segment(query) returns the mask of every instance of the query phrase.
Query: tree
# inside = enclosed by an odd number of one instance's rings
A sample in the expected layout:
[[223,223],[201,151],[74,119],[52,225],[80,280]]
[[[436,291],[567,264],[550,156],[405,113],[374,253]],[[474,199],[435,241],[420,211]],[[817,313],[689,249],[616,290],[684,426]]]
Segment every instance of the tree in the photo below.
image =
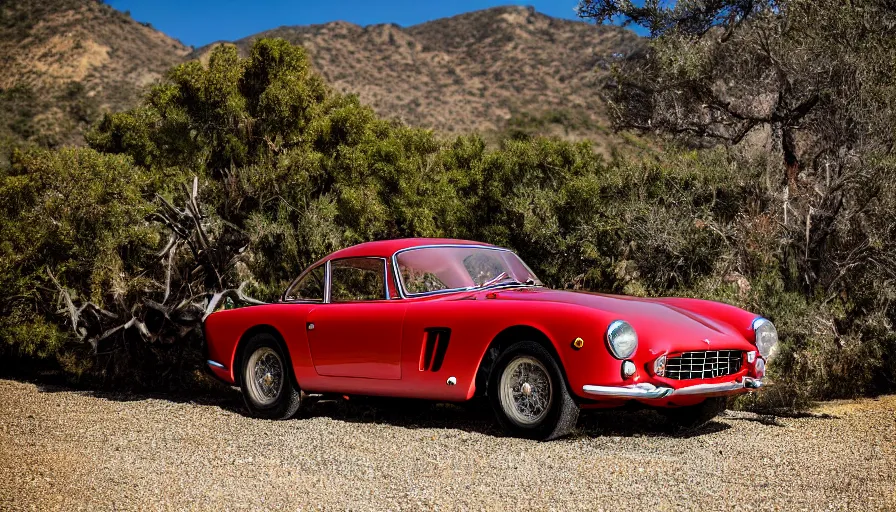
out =
[[890,104],[894,74],[892,60],[896,47],[892,34],[896,27],[896,5],[885,0],[846,2],[834,0],[682,0],[667,8],[658,0],[650,0],[638,7],[628,0],[582,0],[578,14],[603,23],[620,19],[646,27],[654,41],[650,52],[622,65],[612,98],[618,122],[624,126],[736,143],[759,127],[771,125],[786,164],[797,169],[802,164],[815,165],[820,152],[828,153],[859,144],[871,133],[884,144],[892,144],[891,130],[877,131],[891,123],[893,114]]
[[648,29],[652,42],[650,50],[620,63],[607,95],[618,126],[672,135],[690,144],[707,145],[721,143],[736,145],[753,135],[752,144],[767,139],[772,155],[782,159],[786,172],[780,174],[783,221],[788,228],[803,270],[801,279],[805,285],[831,287],[845,266],[874,265],[883,270],[891,264],[844,253],[853,249],[842,242],[857,236],[874,240],[886,233],[871,233],[861,226],[870,209],[881,207],[882,193],[892,190],[896,116],[896,5],[886,0],[841,1],[833,0],[680,0],[670,7],[658,0],[648,0],[640,7],[627,0],[583,0],[578,7],[581,16],[600,22],[635,23]]

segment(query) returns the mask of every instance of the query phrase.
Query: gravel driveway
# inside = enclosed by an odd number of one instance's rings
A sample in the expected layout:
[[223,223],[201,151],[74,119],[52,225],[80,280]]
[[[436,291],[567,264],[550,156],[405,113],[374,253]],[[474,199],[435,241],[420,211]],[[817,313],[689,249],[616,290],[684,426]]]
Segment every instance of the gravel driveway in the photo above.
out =
[[450,405],[424,406],[412,403],[320,402],[302,419],[274,422],[243,417],[238,392],[186,403],[167,397],[105,396],[0,379],[0,510],[365,509],[457,509],[570,510],[672,509],[728,510],[739,503],[751,509],[896,509],[896,396],[851,402],[829,402],[816,411],[832,417],[791,419],[729,413],[694,436],[676,437],[661,434],[652,413],[603,413],[582,418],[576,437],[546,444],[500,437],[488,414]]

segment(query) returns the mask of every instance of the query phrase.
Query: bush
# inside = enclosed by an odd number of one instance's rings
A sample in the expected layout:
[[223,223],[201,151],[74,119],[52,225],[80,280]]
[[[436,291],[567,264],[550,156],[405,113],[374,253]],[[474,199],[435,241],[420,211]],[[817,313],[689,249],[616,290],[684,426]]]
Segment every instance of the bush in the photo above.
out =
[[[815,398],[880,392],[893,389],[893,281],[876,279],[872,266],[854,266],[828,290],[818,281],[807,287],[793,271],[794,231],[781,221],[782,202],[766,185],[780,168],[725,150],[688,151],[674,148],[637,158],[619,155],[608,161],[589,146],[547,139],[511,140],[491,150],[477,134],[443,140],[426,131],[382,120],[354,97],[333,93],[310,69],[304,51],[281,40],[259,40],[245,60],[231,47],[218,47],[205,67],[196,62],[178,66],[135,109],[106,116],[88,137],[91,148],[17,154],[12,170],[0,176],[2,279],[0,338],[9,352],[59,360],[69,373],[121,386],[171,386],[190,381],[201,364],[198,321],[221,297],[274,299],[304,267],[335,249],[363,241],[408,236],[440,236],[477,239],[514,248],[549,285],[645,295],[686,295],[721,300],[762,313],[777,323],[785,348],[772,373],[781,391],[762,400],[798,404]],[[841,244],[869,234],[881,258],[893,258],[884,210],[872,210],[860,222],[839,224],[836,240]],[[197,193],[182,188],[196,175]],[[71,308],[87,308],[74,317]]]
[[140,285],[138,275],[152,263],[152,250],[159,242],[159,234],[143,219],[153,208],[144,198],[147,181],[142,170],[134,167],[127,156],[106,155],[87,149],[66,149],[58,151],[36,150],[14,155],[11,169],[0,174],[0,231],[0,287],[3,291],[0,307],[0,341],[18,355],[44,357],[67,352],[70,339],[63,318],[55,313],[63,306],[57,302],[58,291],[52,279],[60,280],[77,290],[77,296],[97,303],[132,300],[133,288]]

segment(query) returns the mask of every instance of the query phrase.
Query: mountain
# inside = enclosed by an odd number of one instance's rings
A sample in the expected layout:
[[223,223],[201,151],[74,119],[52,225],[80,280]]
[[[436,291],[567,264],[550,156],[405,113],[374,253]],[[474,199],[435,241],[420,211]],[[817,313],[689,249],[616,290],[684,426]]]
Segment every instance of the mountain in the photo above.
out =
[[[507,6],[472,12],[404,28],[390,23],[364,27],[344,22],[277,28],[233,42],[244,54],[255,39],[276,36],[306,47],[315,68],[338,90],[355,93],[380,114],[444,132],[492,131],[531,132],[571,138],[605,139],[607,135],[604,106],[598,95],[599,82],[613,60],[640,48],[643,40],[629,30],[549,17],[526,7]],[[197,50],[192,57],[204,58],[215,44]]]
[[[381,115],[450,134],[475,130],[494,136],[554,135],[569,139],[585,138],[604,144],[614,139],[608,131],[604,106],[597,91],[613,60],[640,48],[642,39],[627,30],[553,18],[524,7],[498,7],[406,27],[388,24],[363,27],[345,22],[277,28],[233,42],[245,55],[254,40],[263,37],[280,37],[306,48],[315,68],[338,90],[355,93]],[[0,77],[0,145],[24,140],[46,146],[83,143],[83,131],[104,112],[135,106],[142,91],[175,64],[194,58],[205,59],[216,43],[194,51],[178,41],[97,0],[0,0],[0,61],[5,71]]]
[[0,76],[0,137],[24,139],[50,146],[83,142],[83,130],[103,111],[124,109],[134,105],[145,86],[158,80],[167,69],[185,59],[192,49],[174,39],[97,0],[3,0],[0,4],[0,64],[4,71]]

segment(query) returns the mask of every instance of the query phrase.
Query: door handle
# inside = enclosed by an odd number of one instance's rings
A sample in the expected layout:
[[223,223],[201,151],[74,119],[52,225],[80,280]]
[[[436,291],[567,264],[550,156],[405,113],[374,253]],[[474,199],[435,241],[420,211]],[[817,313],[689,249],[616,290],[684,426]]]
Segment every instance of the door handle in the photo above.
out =
[[306,324],[307,330],[314,330],[315,326],[315,324],[310,322]]

